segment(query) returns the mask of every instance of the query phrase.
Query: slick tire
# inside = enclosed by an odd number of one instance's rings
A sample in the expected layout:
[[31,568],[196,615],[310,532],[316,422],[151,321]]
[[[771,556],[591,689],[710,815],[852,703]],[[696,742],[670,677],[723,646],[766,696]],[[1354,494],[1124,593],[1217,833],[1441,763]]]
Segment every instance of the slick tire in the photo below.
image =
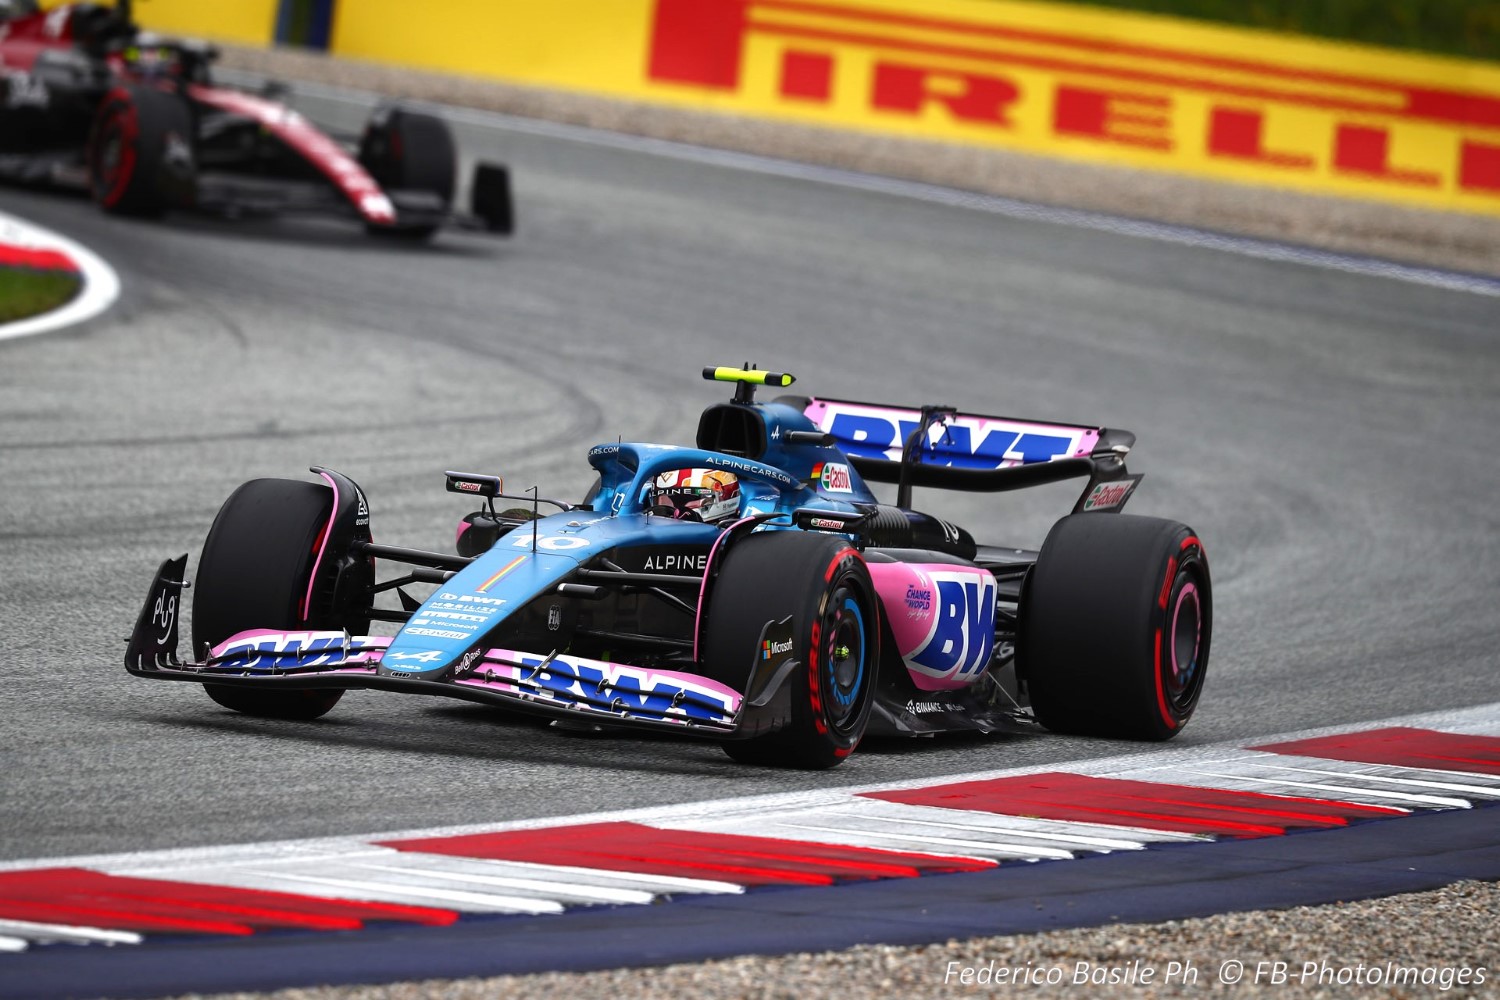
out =
[[185,100],[181,96],[150,87],[121,85],[108,92],[95,116],[86,153],[91,197],[106,213],[143,217],[158,217],[170,208],[191,204],[195,183],[193,116]]
[[1068,515],[1053,526],[1026,583],[1019,611],[1018,660],[1038,721],[1053,731],[1091,736],[1157,741],[1174,737],[1191,717],[1201,693],[1208,665],[1212,624],[1212,597],[1209,567],[1201,542],[1189,527],[1173,521],[1120,514]]
[[[305,621],[301,608],[332,506],[332,491],[322,484],[280,479],[257,479],[242,484],[222,506],[205,541],[193,590],[193,636],[196,655],[240,631],[255,628],[282,630],[343,627],[337,623]],[[268,718],[308,720],[323,716],[335,706],[344,692],[340,689],[265,691],[205,683],[207,695],[222,706],[249,715]]]
[[[360,142],[359,161],[383,189],[423,191],[437,195],[445,212],[452,206],[457,172],[457,150],[449,128],[441,118],[395,107],[384,107],[377,110],[367,125]],[[400,227],[367,226],[370,233],[417,241],[431,238],[438,225]]]
[[761,646],[767,623],[792,618],[794,670],[789,679],[790,713],[783,727],[764,735],[722,744],[729,756],[742,763],[797,769],[827,769],[842,763],[857,747],[865,732],[875,694],[880,653],[880,608],[866,564],[843,538],[800,532],[773,532],[744,537],[729,549],[708,604],[705,638],[705,659],[718,677],[734,677],[739,688],[762,653]]

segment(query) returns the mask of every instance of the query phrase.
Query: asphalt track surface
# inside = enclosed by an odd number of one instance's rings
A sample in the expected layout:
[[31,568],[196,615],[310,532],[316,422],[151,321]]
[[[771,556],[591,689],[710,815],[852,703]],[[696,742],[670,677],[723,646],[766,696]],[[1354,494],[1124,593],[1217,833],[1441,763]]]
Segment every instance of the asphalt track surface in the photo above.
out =
[[[0,674],[5,708],[0,860],[492,822],[806,788],[872,783],[1117,754],[1125,744],[1039,736],[870,743],[844,767],[816,775],[743,769],[711,745],[664,738],[581,738],[493,708],[359,692],[311,725],[253,720],[219,709],[194,687],[133,680],[119,666],[125,638],[160,559],[199,548],[218,505],[240,481],[331,465],[358,480],[370,497],[378,541],[444,549],[464,503],[443,490],[443,468],[503,472],[510,486],[578,496],[591,479],[583,451],[600,440],[690,440],[700,408],[726,394],[697,377],[702,365],[751,361],[798,374],[804,393],[1119,426],[1139,434],[1131,468],[1148,474],[1130,509],[1185,520],[1205,539],[1215,575],[1216,632],[1207,690],[1182,743],[1208,743],[1499,701],[1500,473],[1489,440],[1500,415],[1500,298],[993,214],[575,141],[469,126],[458,129],[464,151],[511,163],[521,223],[514,241],[446,234],[430,247],[385,244],[334,223],[133,222],[102,217],[81,199],[0,188],[0,208],[87,243],[119,270],[124,294],[110,314],[72,331],[0,344]],[[952,497],[918,491],[918,504],[965,520],[984,540],[1035,546],[1074,496],[1070,485],[1025,496]],[[307,108],[352,125],[347,107]]]

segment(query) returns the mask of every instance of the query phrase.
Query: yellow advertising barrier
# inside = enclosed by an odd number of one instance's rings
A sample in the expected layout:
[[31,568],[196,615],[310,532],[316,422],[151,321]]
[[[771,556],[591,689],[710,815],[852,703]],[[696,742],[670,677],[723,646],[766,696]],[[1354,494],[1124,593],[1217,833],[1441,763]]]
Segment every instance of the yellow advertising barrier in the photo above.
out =
[[[529,0],[344,0],[337,8],[332,47],[337,54],[569,90],[904,136],[992,146],[1033,153],[1462,211],[1500,214],[1500,67],[1146,16],[1051,4],[994,0],[577,0],[544,4]],[[170,10],[195,8],[191,0],[150,0],[140,8],[153,22]],[[200,6],[251,20],[250,8],[272,0]]]
[[134,3],[134,19],[147,29],[163,34],[185,37],[196,37],[261,46],[269,45],[274,37],[279,0],[147,0]]

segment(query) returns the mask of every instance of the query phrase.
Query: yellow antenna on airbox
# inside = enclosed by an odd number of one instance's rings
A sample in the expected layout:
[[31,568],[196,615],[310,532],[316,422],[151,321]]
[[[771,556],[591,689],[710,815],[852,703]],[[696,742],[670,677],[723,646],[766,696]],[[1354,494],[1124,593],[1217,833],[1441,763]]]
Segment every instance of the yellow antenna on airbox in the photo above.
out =
[[755,386],[766,385],[781,388],[789,386],[795,381],[794,375],[756,369],[747,363],[743,368],[724,367],[705,367],[702,372],[704,380],[711,380],[738,383],[733,401],[737,403],[750,403],[754,401]]

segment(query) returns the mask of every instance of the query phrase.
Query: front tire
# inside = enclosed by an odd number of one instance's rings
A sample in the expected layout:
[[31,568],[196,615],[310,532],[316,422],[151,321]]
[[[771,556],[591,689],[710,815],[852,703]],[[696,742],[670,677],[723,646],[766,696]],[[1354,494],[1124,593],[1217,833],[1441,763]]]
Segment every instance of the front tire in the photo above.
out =
[[740,540],[728,551],[708,605],[704,657],[715,673],[742,687],[758,656],[767,624],[792,617],[792,657],[799,663],[788,680],[790,712],[783,727],[766,735],[723,743],[727,755],[742,763],[798,769],[827,769],[842,763],[855,750],[864,735],[873,703],[880,652],[879,602],[863,559],[845,539],[791,531],[756,534]]
[[143,217],[158,217],[171,207],[187,204],[192,200],[195,177],[193,142],[195,134],[191,112],[185,101],[177,95],[145,86],[118,86],[107,94],[95,117],[87,149],[91,197],[106,213]]
[[1160,741],[1174,737],[1191,717],[1201,694],[1208,664],[1212,623],[1212,590],[1207,560],[1201,542],[1188,526],[1159,518],[1092,513],[1071,515],[1056,523],[1045,541],[1022,598],[1017,654],[1036,717],[1050,730],[1081,735]]
[[[194,587],[193,614],[194,651],[199,655],[238,632],[256,628],[287,630],[354,627],[361,633],[368,624],[308,621],[302,608],[332,507],[332,491],[325,485],[293,480],[261,479],[243,483],[222,506],[205,541]],[[235,686],[204,684],[208,696],[222,706],[249,715],[268,718],[310,720],[328,713],[344,694],[341,689],[303,690],[257,690]]]

